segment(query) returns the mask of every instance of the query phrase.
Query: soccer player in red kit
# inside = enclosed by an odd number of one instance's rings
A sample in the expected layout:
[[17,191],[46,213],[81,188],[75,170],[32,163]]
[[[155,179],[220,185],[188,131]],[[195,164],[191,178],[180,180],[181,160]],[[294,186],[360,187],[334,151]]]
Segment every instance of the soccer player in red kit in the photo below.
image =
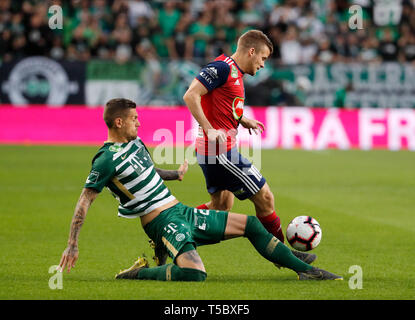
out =
[[[255,205],[256,215],[266,229],[284,243],[284,237],[281,227],[280,219],[275,212],[274,203],[274,197],[265,179],[254,165],[240,154],[236,146],[237,129],[239,125],[257,134],[265,129],[263,124],[256,120],[247,118],[243,114],[243,107],[245,97],[243,79],[244,74],[255,75],[257,71],[264,67],[265,62],[272,53],[273,49],[272,43],[264,33],[258,30],[250,30],[243,34],[238,40],[236,53],[229,57],[223,54],[204,67],[193,81],[183,98],[190,111],[199,124],[199,132],[196,141],[196,153],[198,162],[204,174],[208,192],[211,198],[209,202],[198,207],[202,209],[212,209],[228,211],[232,208],[235,196],[240,200],[250,199]],[[310,261],[315,259],[315,255],[298,253],[297,256],[301,259]]]

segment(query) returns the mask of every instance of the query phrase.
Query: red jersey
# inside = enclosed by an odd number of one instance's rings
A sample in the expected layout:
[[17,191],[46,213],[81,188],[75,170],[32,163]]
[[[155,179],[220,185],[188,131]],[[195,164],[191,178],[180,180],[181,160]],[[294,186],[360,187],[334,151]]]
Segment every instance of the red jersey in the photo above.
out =
[[209,146],[206,134],[199,126],[199,131],[196,141],[196,150],[199,154],[208,155],[216,155],[228,151],[236,145],[237,128],[240,120],[243,114],[243,108],[245,96],[243,80],[244,72],[240,69],[232,58],[223,54],[203,68],[196,78],[199,81],[207,88],[209,92],[201,97],[201,103],[204,114],[214,129],[221,129],[225,130],[228,136],[226,146],[217,144]]

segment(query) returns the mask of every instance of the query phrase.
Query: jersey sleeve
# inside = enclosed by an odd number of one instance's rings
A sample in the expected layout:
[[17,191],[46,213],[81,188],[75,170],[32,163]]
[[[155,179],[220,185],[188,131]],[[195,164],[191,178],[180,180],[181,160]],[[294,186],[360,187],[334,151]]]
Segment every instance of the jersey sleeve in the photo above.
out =
[[92,168],[86,180],[84,187],[89,188],[95,189],[97,192],[101,192],[103,188],[107,185],[114,175],[115,169],[111,166],[110,159],[106,159],[103,155],[93,160]]
[[199,74],[196,78],[198,80],[210,91],[216,88],[222,86],[226,82],[230,72],[230,68],[228,64],[222,61],[215,61],[210,63],[201,70]]

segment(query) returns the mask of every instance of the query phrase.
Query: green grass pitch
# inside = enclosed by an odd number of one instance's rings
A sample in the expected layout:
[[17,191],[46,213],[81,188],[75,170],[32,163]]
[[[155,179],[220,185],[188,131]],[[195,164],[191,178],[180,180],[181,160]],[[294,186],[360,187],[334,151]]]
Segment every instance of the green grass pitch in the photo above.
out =
[[[99,147],[17,146],[0,146],[0,201],[1,205],[0,260],[0,299],[154,299],[161,300],[180,299],[225,300],[328,299],[352,300],[369,299],[415,299],[415,153],[380,151],[338,151],[262,150],[261,170],[275,194],[277,211],[285,228],[291,219],[299,215],[312,215],[322,225],[323,235],[320,245],[313,251],[319,256],[314,265],[344,276],[344,281],[308,282],[298,281],[295,273],[286,269],[279,270],[260,256],[245,237],[198,249],[207,270],[208,278],[204,283],[185,283],[142,281],[115,281],[114,276],[119,270],[130,266],[137,256],[145,253],[151,260],[152,252],[138,219],[117,218],[117,202],[105,189],[91,207],[80,235],[78,263],[71,273],[63,275],[62,289],[50,290],[49,280],[54,274],[48,272],[50,267],[58,264],[66,244],[74,208],[90,167],[90,161]],[[169,187],[179,200],[194,207],[208,200],[202,173],[197,164],[192,164],[183,182],[166,182]],[[354,283],[349,268],[356,265],[362,268],[362,289],[350,289],[349,282]],[[253,205],[248,201],[235,201],[233,211],[254,215]],[[176,168],[178,165],[159,165],[165,168]]]

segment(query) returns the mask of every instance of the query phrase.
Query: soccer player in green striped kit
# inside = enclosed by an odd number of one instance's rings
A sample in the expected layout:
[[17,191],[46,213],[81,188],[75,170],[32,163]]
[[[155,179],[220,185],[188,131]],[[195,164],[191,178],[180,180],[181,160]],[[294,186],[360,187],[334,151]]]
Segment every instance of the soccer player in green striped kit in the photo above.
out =
[[187,162],[180,166],[179,170],[162,170],[155,167],[148,151],[142,141],[137,136],[137,130],[140,125],[135,103],[126,99],[112,99],[106,105],[104,111],[104,120],[108,128],[108,139],[92,160],[92,168],[77,203],[71,225],[68,244],[62,255],[58,268],[62,271],[67,268],[68,273],[74,266],[78,258],[78,236],[89,208],[103,188],[107,187],[119,202],[118,215],[127,218],[140,217],[141,223],[146,233],[154,242],[156,246],[164,248],[173,260],[173,263],[159,265],[155,267],[149,267],[149,263],[145,257],[141,257],[129,268],[117,274],[115,279],[141,279],[167,281],[204,281],[207,275],[203,262],[196,250],[197,246],[217,243],[223,240],[242,236],[247,238],[262,256],[277,265],[291,269],[296,272],[300,280],[317,279],[315,280],[343,279],[341,277],[310,265],[293,255],[291,250],[265,229],[259,221],[257,217],[223,211],[191,208],[179,202],[164,184],[162,180],[181,180],[187,169]]

